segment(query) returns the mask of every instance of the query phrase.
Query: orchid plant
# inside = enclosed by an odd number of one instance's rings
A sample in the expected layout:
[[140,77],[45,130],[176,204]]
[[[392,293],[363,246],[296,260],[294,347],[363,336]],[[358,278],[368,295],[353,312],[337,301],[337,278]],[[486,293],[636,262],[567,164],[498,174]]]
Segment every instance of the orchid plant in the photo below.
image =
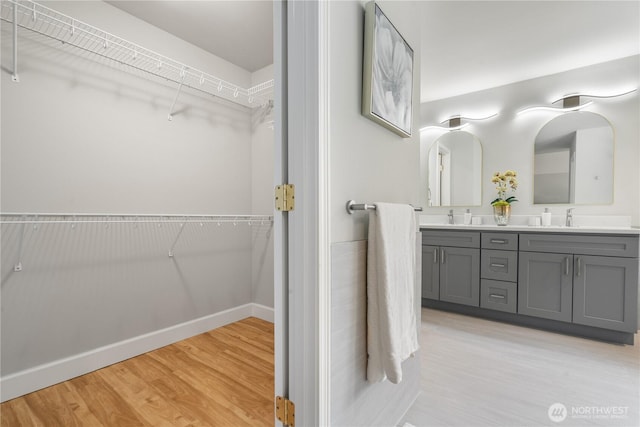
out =
[[516,191],[518,184],[516,171],[508,170],[503,173],[497,171],[493,174],[491,182],[497,184],[496,190],[498,191],[498,197],[490,203],[493,206],[507,206],[514,202],[518,201],[514,195],[506,197],[507,190]]

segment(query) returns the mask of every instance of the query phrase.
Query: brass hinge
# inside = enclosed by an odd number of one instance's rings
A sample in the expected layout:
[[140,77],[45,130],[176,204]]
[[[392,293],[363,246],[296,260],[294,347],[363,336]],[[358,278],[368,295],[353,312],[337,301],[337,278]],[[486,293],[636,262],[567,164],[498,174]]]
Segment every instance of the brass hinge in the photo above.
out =
[[277,395],[276,400],[276,414],[277,418],[282,424],[286,426],[295,427],[295,407],[294,403],[286,398]]
[[294,210],[295,202],[295,189],[294,185],[288,184],[284,184],[275,187],[275,206],[278,211],[288,212]]

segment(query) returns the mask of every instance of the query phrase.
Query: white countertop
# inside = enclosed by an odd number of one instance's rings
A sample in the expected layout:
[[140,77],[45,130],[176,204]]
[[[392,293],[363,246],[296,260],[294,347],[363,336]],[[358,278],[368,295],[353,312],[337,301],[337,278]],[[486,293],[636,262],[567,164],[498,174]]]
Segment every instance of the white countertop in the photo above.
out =
[[452,225],[448,224],[439,224],[427,223],[420,221],[420,229],[438,229],[476,231],[510,232],[559,233],[610,234],[640,235],[640,227],[610,226],[589,226],[583,225],[570,227],[554,225],[545,227],[545,226],[510,225],[504,226],[498,226],[494,224],[470,225],[456,224]]
[[573,227],[564,226],[566,220],[565,215],[551,215],[551,226],[536,226],[527,224],[535,223],[535,219],[540,220],[540,216],[532,215],[512,215],[508,226],[496,226],[493,215],[473,214],[473,220],[480,220],[481,224],[477,225],[463,225],[464,215],[453,215],[454,225],[448,224],[449,217],[445,214],[418,214],[418,221],[421,229],[442,229],[476,231],[552,233],[634,235],[640,235],[640,227],[632,225],[631,216],[607,215],[573,215]]

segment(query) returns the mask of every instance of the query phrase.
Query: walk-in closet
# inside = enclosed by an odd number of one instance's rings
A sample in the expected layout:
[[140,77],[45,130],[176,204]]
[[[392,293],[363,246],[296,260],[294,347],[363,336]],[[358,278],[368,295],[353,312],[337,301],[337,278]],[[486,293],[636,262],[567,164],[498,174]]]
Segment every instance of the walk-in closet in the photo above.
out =
[[[4,414],[12,402],[11,419],[2,418],[3,427],[21,419],[89,413],[105,425],[90,401],[101,383],[112,390],[96,400],[106,418],[130,425],[190,424],[262,425],[258,415],[273,423],[273,204],[274,86],[271,2],[191,2],[169,1],[134,2],[2,0],[1,7],[1,344],[1,387]],[[211,44],[198,43],[195,15],[210,17]],[[170,391],[182,395],[188,410],[171,414],[158,408],[176,407],[176,402],[163,400]],[[190,401],[189,390],[209,391],[218,389],[231,397],[193,397]],[[206,412],[222,416],[217,422],[198,417]],[[49,386],[63,388],[50,395],[36,395]],[[222,23],[234,29],[221,37]],[[244,47],[252,39],[261,46]],[[198,369],[188,372],[187,361]],[[119,412],[119,401],[129,408]]]

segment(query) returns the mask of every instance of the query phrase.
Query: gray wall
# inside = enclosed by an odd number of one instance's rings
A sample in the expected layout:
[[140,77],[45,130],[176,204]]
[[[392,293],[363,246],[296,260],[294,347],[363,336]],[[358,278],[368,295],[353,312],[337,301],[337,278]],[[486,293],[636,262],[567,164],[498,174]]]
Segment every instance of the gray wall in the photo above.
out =
[[[166,120],[177,87],[23,31],[20,38],[20,83],[11,83],[11,47],[10,26],[2,22],[1,212],[180,214],[270,214],[272,210],[252,197],[254,180],[271,182],[269,167],[254,172],[252,160],[257,154],[257,161],[271,163],[268,144],[255,153],[251,111],[186,90],[179,96],[173,121]],[[252,302],[253,295],[260,304],[272,306],[272,291],[255,291],[254,279],[266,290],[270,276],[268,268],[251,269],[253,259],[268,265],[270,225],[188,224],[171,258],[166,255],[178,231],[178,225],[94,225],[50,225],[26,228],[22,256],[23,272],[11,271],[18,258],[19,225],[2,226],[2,376]],[[47,5],[138,43],[246,87],[251,86],[251,74],[101,2],[53,2]],[[268,139],[267,133],[257,139]]]
[[[362,274],[363,252],[356,250],[357,256],[349,250],[363,245],[367,235],[368,214],[363,212],[348,216],[344,208],[348,199],[369,203],[379,201],[418,204],[419,152],[418,122],[419,114],[420,32],[417,6],[412,2],[380,2],[382,9],[414,50],[414,114],[413,137],[405,140],[361,115],[364,1],[331,2],[329,6],[330,72],[330,127],[332,279],[332,336],[331,425],[390,425],[398,421],[417,396],[417,382],[419,378],[419,364],[417,360],[408,360],[403,366],[403,380],[398,386],[387,382],[372,384],[366,383],[366,309],[365,278]],[[340,248],[348,247],[347,255]],[[350,276],[359,270],[361,275]]]
[[[251,145],[252,149],[251,168],[251,188],[252,202],[251,213],[259,215],[272,214],[274,209],[274,151],[275,135],[273,122],[274,118],[273,107],[255,108],[252,113],[252,122]],[[272,227],[252,227],[252,302],[274,308],[274,247]],[[252,86],[274,78],[273,64],[252,73]]]

